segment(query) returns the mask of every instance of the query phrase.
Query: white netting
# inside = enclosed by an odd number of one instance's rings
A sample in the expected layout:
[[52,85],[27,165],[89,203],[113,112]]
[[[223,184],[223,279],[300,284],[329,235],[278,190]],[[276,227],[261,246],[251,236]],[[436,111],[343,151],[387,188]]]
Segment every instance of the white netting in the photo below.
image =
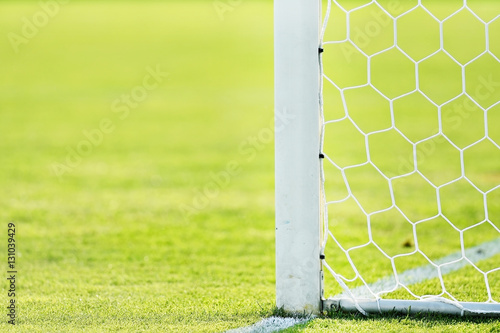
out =
[[324,267],[332,274],[325,278],[325,296],[356,298],[439,299],[454,302],[473,302],[496,303],[500,302],[500,3],[491,1],[383,0],[376,1],[330,0],[327,4],[322,43],[323,164],[323,187],[325,212]]

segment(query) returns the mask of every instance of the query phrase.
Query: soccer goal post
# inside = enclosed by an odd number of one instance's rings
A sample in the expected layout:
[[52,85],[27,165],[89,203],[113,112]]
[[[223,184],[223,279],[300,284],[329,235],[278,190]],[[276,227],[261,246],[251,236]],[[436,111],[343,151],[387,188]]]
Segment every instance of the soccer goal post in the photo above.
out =
[[[275,121],[276,217],[276,282],[277,306],[291,312],[302,312],[317,313],[321,307],[320,217],[320,172],[319,149],[320,145],[319,100],[320,75],[318,58],[320,14],[320,3],[316,1],[292,0],[275,0],[275,103],[276,117]],[[278,114],[286,113],[290,121],[285,125],[281,124]]]
[[500,4],[488,1],[392,0],[275,0],[275,114],[276,258],[276,306],[292,313],[316,314],[325,311],[358,311],[364,314],[388,312],[500,315]]

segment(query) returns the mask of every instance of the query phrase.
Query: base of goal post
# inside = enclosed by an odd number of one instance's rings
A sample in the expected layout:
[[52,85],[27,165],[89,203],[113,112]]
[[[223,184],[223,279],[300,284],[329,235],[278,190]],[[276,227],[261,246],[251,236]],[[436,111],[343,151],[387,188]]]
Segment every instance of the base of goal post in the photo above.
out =
[[491,316],[500,317],[500,304],[496,303],[457,302],[440,298],[432,298],[425,300],[395,300],[381,299],[377,300],[371,299],[360,299],[355,301],[352,299],[344,298],[342,299],[327,299],[323,301],[323,310],[328,311],[334,311],[359,312],[360,308],[368,314],[389,313],[412,314],[432,314],[430,313],[465,316]]

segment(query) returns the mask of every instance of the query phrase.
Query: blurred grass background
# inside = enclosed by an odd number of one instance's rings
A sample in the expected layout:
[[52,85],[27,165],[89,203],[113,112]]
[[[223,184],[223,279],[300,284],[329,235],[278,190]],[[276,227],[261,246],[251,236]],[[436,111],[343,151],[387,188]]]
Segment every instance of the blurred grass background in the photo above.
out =
[[[221,14],[211,1],[122,1],[73,1],[60,5],[58,12],[15,50],[9,40],[10,32],[22,36],[23,18],[30,20],[42,10],[40,3],[33,1],[5,1],[0,3],[0,93],[0,216],[6,234],[8,221],[17,225],[19,332],[217,332],[254,323],[274,312],[274,196],[273,143],[266,137],[273,119],[273,96],[272,1],[235,1]],[[149,69],[159,69],[169,75],[122,119],[113,104],[143,85]],[[91,151],[66,170],[67,154],[87,139],[84,132],[97,130],[104,118],[114,126]],[[371,322],[320,319],[316,326],[340,325],[346,330],[375,330]],[[401,324],[395,317],[379,330],[411,331],[416,327],[424,329],[430,322],[413,321],[413,325]],[[445,321],[432,324],[437,328],[459,331],[476,327],[474,322],[456,323]],[[230,165],[238,167],[221,186],[214,186],[214,178],[233,170]],[[6,284],[1,285],[0,304],[7,304]],[[488,322],[480,328],[496,328],[496,322]],[[6,322],[0,321],[0,330],[8,330]],[[6,248],[6,235],[1,243]]]
[[[270,126],[273,114],[272,8],[266,2],[244,3],[220,17],[212,2],[73,2],[60,5],[59,12],[15,53],[7,38],[0,39],[0,132],[2,136],[0,143],[0,216],[7,234],[7,222],[16,222],[19,257],[18,303],[19,329],[26,332],[89,331],[217,331],[254,322],[272,310],[274,288],[273,179],[273,143],[261,145],[258,152],[247,143],[247,138]],[[11,31],[22,36],[23,16],[30,20],[42,10],[38,2],[1,2],[0,29],[4,37]],[[158,68],[169,75],[121,120],[122,112],[113,112],[113,103],[143,84],[149,68]],[[54,164],[67,165],[68,148],[77,150],[80,143],[87,139],[82,132],[97,130],[102,119],[109,119],[114,127],[90,153],[69,169],[55,169]],[[224,172],[229,161],[238,161],[239,172],[198,210],[187,215],[182,206],[193,207],[193,202],[212,180],[211,173]],[[6,285],[2,284],[1,303],[7,303]]]

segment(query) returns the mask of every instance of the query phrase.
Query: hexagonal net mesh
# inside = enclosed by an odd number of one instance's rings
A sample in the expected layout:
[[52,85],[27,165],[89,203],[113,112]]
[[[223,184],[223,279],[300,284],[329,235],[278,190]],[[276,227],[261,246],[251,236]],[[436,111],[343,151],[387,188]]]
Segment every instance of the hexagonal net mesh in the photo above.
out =
[[[500,3],[491,1],[384,0],[374,1],[332,0],[324,3],[324,23],[322,33],[322,150],[324,157],[322,164],[324,215],[323,265],[325,269],[325,296],[350,300],[358,310],[364,312],[361,300],[368,299],[378,301],[384,299],[429,300],[453,304],[463,312],[500,312],[500,170]],[[488,309],[468,308],[468,303],[489,305]]]

